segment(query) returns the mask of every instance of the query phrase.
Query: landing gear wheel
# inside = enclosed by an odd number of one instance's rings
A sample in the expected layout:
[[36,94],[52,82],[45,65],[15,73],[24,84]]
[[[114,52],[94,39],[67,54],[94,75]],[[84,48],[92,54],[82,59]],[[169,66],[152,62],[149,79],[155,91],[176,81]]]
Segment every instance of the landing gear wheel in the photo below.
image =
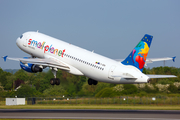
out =
[[88,79],[88,84],[90,85],[94,84],[92,85],[97,85],[98,81],[92,79]]
[[92,85],[93,82],[92,79],[88,79],[88,84],[91,85]]
[[53,78],[50,80],[50,84],[53,85],[54,85],[56,81],[55,82],[55,78]]
[[58,85],[60,85],[60,79],[58,78],[55,79],[55,84]]
[[93,85],[97,85],[98,81],[93,80]]
[[54,84],[59,85],[60,83],[60,79],[58,78],[52,78],[50,81],[51,86],[52,85],[56,85]]

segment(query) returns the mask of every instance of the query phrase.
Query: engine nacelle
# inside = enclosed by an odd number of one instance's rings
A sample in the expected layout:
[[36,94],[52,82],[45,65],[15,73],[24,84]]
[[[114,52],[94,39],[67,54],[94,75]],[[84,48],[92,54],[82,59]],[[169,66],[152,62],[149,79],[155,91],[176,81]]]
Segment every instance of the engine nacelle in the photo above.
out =
[[41,72],[42,72],[43,69],[38,66],[34,64],[29,63],[25,64],[24,65],[21,61],[20,63],[20,67],[24,70],[28,72],[34,73]]

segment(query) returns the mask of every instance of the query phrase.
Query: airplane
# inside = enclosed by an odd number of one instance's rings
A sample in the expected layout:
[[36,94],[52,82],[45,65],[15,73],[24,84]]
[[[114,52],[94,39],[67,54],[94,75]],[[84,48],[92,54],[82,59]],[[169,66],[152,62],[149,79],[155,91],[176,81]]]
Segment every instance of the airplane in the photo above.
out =
[[20,61],[20,67],[25,71],[33,73],[42,72],[44,68],[49,67],[52,71],[54,78],[50,79],[50,85],[60,85],[60,79],[56,77],[58,69],[63,70],[67,72],[75,75],[84,76],[88,77],[88,85],[97,85],[98,82],[102,82],[118,84],[133,84],[146,83],[150,82],[150,78],[170,78],[177,77],[174,75],[147,75],[142,72],[144,67],[147,63],[151,63],[157,61],[173,60],[174,62],[176,57],[146,59],[149,51],[153,36],[146,34],[144,36],[134,49],[131,52],[126,59],[122,60],[114,60],[95,53],[84,49],[63,41],[38,32],[29,31],[24,33],[19,37],[17,38],[16,43],[19,48],[23,51],[31,55],[31,57],[17,58],[11,58],[7,56],[3,56],[4,62],[7,59],[13,60]]

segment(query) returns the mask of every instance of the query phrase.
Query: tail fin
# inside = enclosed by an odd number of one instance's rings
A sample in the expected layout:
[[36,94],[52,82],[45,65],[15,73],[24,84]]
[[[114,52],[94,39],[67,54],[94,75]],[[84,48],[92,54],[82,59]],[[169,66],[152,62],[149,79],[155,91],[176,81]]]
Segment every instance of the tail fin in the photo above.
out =
[[127,65],[131,65],[137,68],[142,72],[144,67],[145,61],[146,63],[146,58],[148,54],[149,50],[152,40],[153,36],[146,34],[144,36],[138,44],[132,51],[127,58],[123,61],[122,60],[122,64]]

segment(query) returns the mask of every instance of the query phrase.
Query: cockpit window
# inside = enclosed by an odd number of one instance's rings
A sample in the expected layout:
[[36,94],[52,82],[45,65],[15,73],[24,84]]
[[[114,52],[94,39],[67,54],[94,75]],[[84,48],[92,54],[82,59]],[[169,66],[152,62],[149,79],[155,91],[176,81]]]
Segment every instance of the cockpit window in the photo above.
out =
[[20,37],[20,40],[23,36],[22,34]]

